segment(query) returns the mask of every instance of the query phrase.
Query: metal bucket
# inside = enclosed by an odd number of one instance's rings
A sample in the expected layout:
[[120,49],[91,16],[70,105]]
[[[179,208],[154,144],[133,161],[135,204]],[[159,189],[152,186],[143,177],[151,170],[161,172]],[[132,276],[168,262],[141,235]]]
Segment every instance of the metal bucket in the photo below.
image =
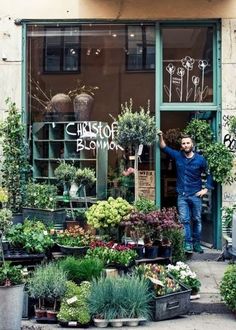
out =
[[20,330],[21,328],[21,323],[23,307],[23,294],[24,284],[20,285],[18,285],[7,287],[0,287],[0,329],[3,330]]

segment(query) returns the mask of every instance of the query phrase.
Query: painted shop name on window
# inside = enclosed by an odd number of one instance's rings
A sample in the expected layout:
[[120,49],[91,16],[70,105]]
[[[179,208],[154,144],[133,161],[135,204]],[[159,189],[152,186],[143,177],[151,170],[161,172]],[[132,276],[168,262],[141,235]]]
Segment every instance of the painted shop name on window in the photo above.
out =
[[73,122],[69,123],[66,127],[66,134],[77,137],[76,144],[76,151],[78,152],[84,150],[94,150],[99,148],[102,149],[115,150],[119,150],[117,149],[123,150],[123,148],[114,142],[114,137],[117,131],[117,122],[113,122],[110,126],[101,122],[91,122],[86,121],[82,122]]

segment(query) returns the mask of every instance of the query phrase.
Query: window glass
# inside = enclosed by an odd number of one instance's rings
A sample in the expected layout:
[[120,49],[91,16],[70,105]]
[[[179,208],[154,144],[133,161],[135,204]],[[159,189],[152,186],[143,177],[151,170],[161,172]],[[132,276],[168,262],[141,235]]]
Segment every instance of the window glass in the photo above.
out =
[[[116,197],[121,196],[132,202],[134,198],[134,174],[127,169],[134,166],[132,147],[125,150],[111,148],[112,136],[103,137],[110,134],[113,121],[121,111],[121,105],[133,98],[133,109],[139,111],[141,105],[146,109],[148,100],[150,100],[150,111],[153,116],[155,112],[155,100],[154,43],[154,26],[141,24],[135,26],[122,24],[89,24],[78,25],[57,24],[57,26],[43,25],[29,25],[27,32],[27,52],[28,102],[27,107],[32,143],[32,160],[34,168],[34,178],[39,181],[55,182],[54,173],[60,159],[70,162],[81,168],[85,167],[94,168],[97,176],[97,189],[101,192],[97,195],[101,198],[107,189],[109,195]],[[139,193],[154,199],[155,195],[154,162],[154,147],[144,147],[139,163],[140,181]],[[99,142],[108,141],[109,149],[97,147],[97,137],[95,132],[89,132],[89,122],[97,123],[93,127],[106,126],[105,132]],[[139,71],[134,74],[127,73],[127,54],[130,50],[133,55],[129,59],[131,68]],[[86,127],[86,132],[80,135],[79,127]],[[87,192],[89,196],[94,193],[94,187]],[[127,44],[127,32],[131,35]],[[148,68],[152,68],[152,72],[144,72]],[[108,157],[108,169],[106,169],[106,161]],[[149,182],[148,189],[145,182]],[[82,126],[77,123],[82,121]]]
[[182,103],[195,102],[213,102],[213,28],[209,27],[195,27],[177,28],[170,27],[162,29],[163,49],[163,102],[173,103],[174,102]]

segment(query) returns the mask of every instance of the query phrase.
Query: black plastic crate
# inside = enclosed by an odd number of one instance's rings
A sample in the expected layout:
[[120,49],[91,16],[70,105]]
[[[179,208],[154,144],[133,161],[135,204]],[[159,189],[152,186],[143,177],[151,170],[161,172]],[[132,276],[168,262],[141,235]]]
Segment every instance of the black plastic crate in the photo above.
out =
[[190,299],[191,289],[188,288],[182,284],[180,284],[181,289],[182,290],[177,292],[162,296],[154,298],[154,300],[152,303],[153,320],[156,321],[164,320],[174,318],[174,317],[188,313],[188,312],[190,308]]

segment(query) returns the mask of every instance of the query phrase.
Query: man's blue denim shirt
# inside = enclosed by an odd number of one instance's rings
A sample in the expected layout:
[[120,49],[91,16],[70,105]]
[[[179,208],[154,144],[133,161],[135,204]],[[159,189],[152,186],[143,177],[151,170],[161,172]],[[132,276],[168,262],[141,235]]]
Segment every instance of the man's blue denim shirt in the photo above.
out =
[[176,164],[177,178],[176,190],[178,194],[189,196],[194,194],[202,189],[203,184],[201,174],[206,172],[207,180],[205,186],[208,189],[213,189],[213,181],[212,177],[208,172],[206,159],[201,155],[195,152],[193,158],[187,158],[182,151],[177,151],[167,146],[162,149],[165,153],[169,155],[173,159],[174,159]]

